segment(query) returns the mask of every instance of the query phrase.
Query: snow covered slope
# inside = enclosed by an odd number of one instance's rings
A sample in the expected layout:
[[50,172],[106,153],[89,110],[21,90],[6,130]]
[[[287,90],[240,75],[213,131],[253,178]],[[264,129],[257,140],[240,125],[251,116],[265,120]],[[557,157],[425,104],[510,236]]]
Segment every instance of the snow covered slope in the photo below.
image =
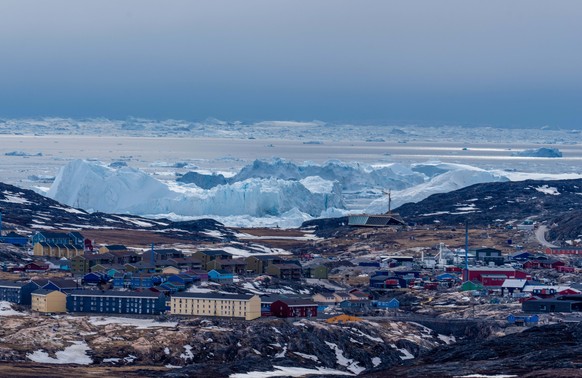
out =
[[[392,192],[392,202],[391,207],[394,209],[406,203],[413,202],[418,202],[436,193],[446,193],[478,183],[509,181],[509,179],[505,176],[470,166],[457,164],[445,164],[437,162],[422,164],[423,171],[439,172],[428,181],[419,185],[408,188],[401,191]],[[388,198],[381,198],[372,202],[366,210],[367,213],[385,213],[388,209]]]

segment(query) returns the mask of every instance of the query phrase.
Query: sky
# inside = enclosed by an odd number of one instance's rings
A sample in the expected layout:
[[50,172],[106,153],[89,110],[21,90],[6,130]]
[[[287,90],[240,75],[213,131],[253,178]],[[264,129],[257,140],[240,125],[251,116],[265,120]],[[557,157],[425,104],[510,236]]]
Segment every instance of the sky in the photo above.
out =
[[543,126],[582,128],[582,1],[496,0],[480,1],[462,0],[372,0],[363,2],[336,0],[285,1],[265,0],[181,0],[163,1],[141,0],[54,0],[50,1],[4,0],[0,4],[0,116],[13,118],[42,116],[127,118],[131,117],[200,120],[210,117],[232,121],[286,120],[367,123],[395,123],[489,125],[504,127]]

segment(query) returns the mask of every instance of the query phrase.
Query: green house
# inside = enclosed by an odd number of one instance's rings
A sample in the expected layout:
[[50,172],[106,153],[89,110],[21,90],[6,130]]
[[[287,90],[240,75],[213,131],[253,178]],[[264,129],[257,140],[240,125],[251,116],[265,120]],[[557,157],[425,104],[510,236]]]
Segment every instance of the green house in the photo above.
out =
[[480,291],[484,289],[484,288],[480,283],[476,283],[471,281],[465,281],[460,287],[459,291],[476,291],[474,290]]

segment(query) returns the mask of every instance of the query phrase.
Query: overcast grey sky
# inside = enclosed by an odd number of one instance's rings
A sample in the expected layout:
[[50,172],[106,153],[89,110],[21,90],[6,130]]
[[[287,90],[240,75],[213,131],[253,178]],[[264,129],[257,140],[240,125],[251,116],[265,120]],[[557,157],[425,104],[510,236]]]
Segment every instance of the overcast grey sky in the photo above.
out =
[[582,127],[582,1],[491,0],[361,1],[324,0],[316,1],[235,0],[231,1],[69,0],[36,1],[22,0],[3,0],[0,5],[0,117],[48,116],[125,118],[132,117],[199,119],[213,117],[229,120],[319,120],[337,122],[446,122],[508,126],[539,126]]

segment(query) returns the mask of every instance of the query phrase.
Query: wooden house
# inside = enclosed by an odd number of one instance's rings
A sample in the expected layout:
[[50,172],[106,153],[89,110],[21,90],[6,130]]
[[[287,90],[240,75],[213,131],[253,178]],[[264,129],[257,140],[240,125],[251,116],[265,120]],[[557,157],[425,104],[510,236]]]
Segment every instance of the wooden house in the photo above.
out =
[[206,316],[215,317],[238,318],[248,320],[252,320],[261,317],[261,301],[258,295],[223,294],[217,293],[177,293],[172,296],[170,302],[170,313],[174,315]]
[[141,273],[155,273],[157,269],[155,265],[145,261],[136,261],[138,262],[126,263],[122,265],[124,266],[126,271],[130,272]]
[[312,300],[317,303],[323,305],[332,305],[337,303],[337,299],[333,291],[324,291],[319,293],[312,295]]
[[213,270],[215,269],[208,271],[208,280],[211,281],[221,283],[232,283],[234,280],[234,276],[232,272],[225,271],[221,270]]
[[164,275],[179,274],[181,271],[182,270],[177,267],[173,266],[167,266],[162,269],[161,273]]
[[266,274],[285,280],[301,280],[301,275],[302,269],[300,266],[293,264],[271,264],[267,267]]
[[233,258],[233,255],[225,251],[221,250],[205,250],[201,251],[197,251],[193,256],[201,261],[202,269],[208,270],[207,265],[210,261],[217,260],[228,260]]
[[62,313],[66,312],[66,302],[67,294],[57,290],[37,289],[31,293],[31,310],[35,312],[44,313]]
[[49,269],[49,265],[47,263],[39,261],[34,261],[28,263],[24,265],[24,271],[29,272],[44,272],[48,270]]
[[64,232],[42,231],[37,231],[31,238],[31,244],[44,243],[48,243],[58,245],[72,245],[78,247],[76,248],[84,249],[85,242],[85,238],[78,232]]
[[[175,249],[155,249],[154,252],[154,257],[155,261],[163,261],[173,259],[178,259],[183,258],[185,257],[183,252],[179,250]],[[145,255],[149,253],[150,252],[144,252],[144,258],[146,256]]]
[[63,292],[80,289],[80,285],[76,281],[72,279],[62,278],[49,278],[47,283],[42,286],[41,289],[50,290],[57,290]]
[[95,254],[86,252],[82,255],[76,256],[70,259],[71,265],[71,273],[78,275],[82,275],[87,273],[91,271],[91,267],[98,264],[109,264],[113,262],[113,257],[109,254]]
[[120,252],[124,252],[128,251],[127,247],[123,245],[106,245],[101,247],[98,250],[99,253]]
[[400,302],[395,298],[387,299],[389,298],[380,298],[382,299],[374,300],[371,302],[373,307],[380,309],[398,309],[400,306]]
[[311,300],[299,299],[281,299],[276,301],[271,304],[271,311],[272,315],[283,318],[294,317],[317,317],[318,305]]
[[72,312],[106,313],[111,314],[130,314],[153,315],[160,314],[165,310],[166,298],[163,294],[150,291],[133,292],[125,291],[117,291],[109,290],[105,291],[95,290],[78,290],[69,293],[67,299],[67,311]]
[[346,313],[353,314],[363,314],[369,311],[372,303],[368,300],[364,301],[360,300],[345,300],[339,303],[339,307]]
[[189,256],[190,257],[182,257],[180,258],[174,257],[164,261],[170,266],[174,266],[180,269],[185,271],[190,270],[197,270],[202,269],[202,262],[197,258]]
[[84,253],[84,249],[71,244],[57,244],[45,242],[38,242],[33,245],[33,252],[34,256],[43,256],[60,258],[64,257],[70,259],[76,256],[82,255]]
[[230,260],[214,259],[216,260],[209,261],[206,265],[207,270],[221,270],[240,275],[245,274],[246,270],[246,262],[241,259],[228,259]]
[[328,278],[329,270],[326,265],[320,264],[322,265],[318,265],[306,268],[304,270],[306,277],[310,278],[321,279],[326,279]]
[[28,244],[29,238],[25,236],[18,234],[14,231],[10,231],[10,232],[3,236],[0,236],[0,242],[10,244],[12,244],[16,246],[25,246]]
[[271,264],[281,264],[286,262],[280,256],[274,255],[252,255],[254,256],[249,256],[245,259],[246,265],[246,271],[257,274],[262,274],[266,273],[266,268]]

